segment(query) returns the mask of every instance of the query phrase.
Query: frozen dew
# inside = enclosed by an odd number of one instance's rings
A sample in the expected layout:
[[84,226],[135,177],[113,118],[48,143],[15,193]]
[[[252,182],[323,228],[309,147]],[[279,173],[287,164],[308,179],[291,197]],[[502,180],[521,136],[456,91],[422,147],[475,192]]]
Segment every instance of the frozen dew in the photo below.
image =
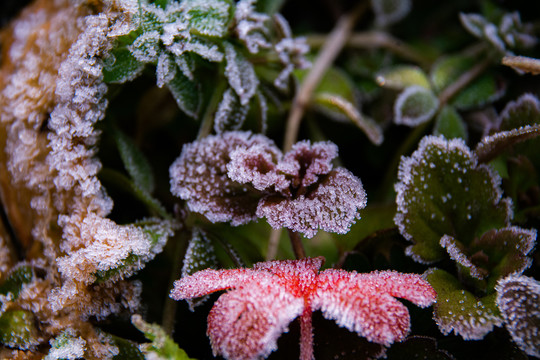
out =
[[496,288],[497,292],[497,298],[496,302],[501,312],[505,322],[506,327],[515,343],[526,353],[531,356],[540,357],[540,283],[533,278],[521,275],[513,274],[499,281]]
[[250,108],[249,105],[242,106],[238,97],[230,87],[224,93],[215,115],[214,122],[214,129],[217,134],[233,130],[239,130],[242,126]]
[[251,98],[256,92],[259,83],[252,64],[248,61],[236,50],[232,44],[226,43],[225,46],[225,53],[226,63],[225,74],[231,87],[236,93],[240,99],[241,106],[246,106]]
[[229,359],[252,359],[266,357],[277,348],[277,339],[293,319],[301,315],[303,324],[301,338],[301,359],[310,360],[313,352],[311,321],[311,312],[320,309],[326,318],[335,320],[339,325],[357,333],[371,341],[387,346],[404,338],[409,331],[410,321],[407,308],[393,297],[404,298],[421,307],[430,306],[435,300],[436,294],[429,284],[419,275],[393,272],[377,272],[362,274],[340,270],[326,270],[319,273],[324,257],[297,260],[275,261],[254,264],[253,269],[213,270],[204,270],[176,281],[170,296],[177,301],[208,294],[219,290],[232,289],[218,299],[208,317],[208,332],[215,355],[222,355]]

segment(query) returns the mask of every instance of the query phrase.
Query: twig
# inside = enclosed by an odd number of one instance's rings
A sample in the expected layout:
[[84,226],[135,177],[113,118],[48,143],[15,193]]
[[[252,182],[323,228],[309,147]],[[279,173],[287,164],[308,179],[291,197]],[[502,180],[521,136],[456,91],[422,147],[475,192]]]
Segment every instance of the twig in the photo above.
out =
[[464,73],[457,79],[443,90],[438,96],[439,100],[439,108],[442,108],[453,97],[485,71],[490,64],[491,64],[491,60],[486,58],[482,62],[478,63],[469,70]]
[[[179,260],[182,259],[187,247],[187,241],[189,233],[185,229],[181,229],[177,237],[170,239],[175,242],[174,246],[173,261],[174,264],[171,273],[169,281],[169,289],[173,288],[173,282],[180,278],[182,269],[183,262]],[[162,327],[168,335],[172,335],[174,328],[176,315],[177,303],[178,302],[167,296],[164,304],[162,316]]]
[[291,243],[296,259],[302,259],[306,257],[306,255],[299,233],[296,232],[292,230],[288,230],[289,237],[291,241]]
[[266,259],[268,261],[275,259],[277,252],[282,231],[282,227],[278,229],[272,229],[269,238]]
[[226,87],[226,83],[224,79],[220,79],[218,82],[202,118],[201,124],[197,138],[199,140],[205,137],[211,133],[214,121],[215,112],[223,96]]
[[[427,67],[432,61],[417,51],[400,40],[394,37],[390,34],[382,31],[369,31],[367,32],[360,32],[351,34],[344,46],[352,48],[368,49],[379,48],[383,48],[388,50],[403,58]],[[323,35],[314,35],[307,38],[307,43],[312,47],[320,47],[327,40],[327,36]]]
[[318,55],[310,71],[301,85],[293,101],[292,106],[287,122],[287,126],[284,141],[284,151],[290,150],[297,138],[300,124],[303,114],[312,94],[329,67],[340,52],[349,37],[358,18],[364,13],[367,8],[367,2],[362,2],[350,13],[342,16],[333,30],[329,35]]

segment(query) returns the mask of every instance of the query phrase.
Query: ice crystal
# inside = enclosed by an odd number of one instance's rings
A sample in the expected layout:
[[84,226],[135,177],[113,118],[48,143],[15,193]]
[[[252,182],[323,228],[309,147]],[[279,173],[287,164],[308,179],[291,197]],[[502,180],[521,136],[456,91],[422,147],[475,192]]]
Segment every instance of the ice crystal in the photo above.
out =
[[234,93],[233,89],[229,88],[223,93],[223,98],[218,107],[214,120],[214,129],[218,134],[226,131],[239,130],[243,124],[249,110],[249,103],[245,106],[241,106],[238,96]]
[[77,336],[73,329],[68,329],[54,339],[51,339],[50,344],[51,344],[51,348],[48,354],[43,360],[53,360],[62,359],[73,360],[84,357],[86,346],[86,341],[82,338]]
[[236,24],[236,31],[238,38],[244,42],[249,52],[256,53],[260,51],[260,49],[266,49],[271,47],[271,43],[267,39],[267,28],[265,23],[270,19],[268,15],[256,12],[254,6],[255,0],[240,0],[236,5],[234,17]]
[[274,228],[284,227],[303,233],[308,237],[313,237],[319,229],[345,234],[358,217],[358,210],[366,206],[366,196],[360,180],[347,170],[340,168],[333,170],[331,162],[337,155],[337,148],[334,144],[327,142],[313,144],[307,141],[299,142],[285,155],[268,139],[261,135],[254,135],[244,132],[227,132],[217,136],[211,136],[199,141],[185,146],[181,155],[170,168],[171,190],[177,196],[187,201],[190,210],[204,214],[212,222],[230,221],[234,226],[264,216]]
[[277,348],[277,338],[286,331],[289,322],[301,315],[302,330],[301,339],[301,360],[312,359],[311,311],[321,310],[324,317],[334,320],[340,325],[373,342],[387,346],[404,338],[410,329],[410,320],[407,308],[393,297],[404,298],[421,307],[430,306],[435,300],[436,294],[429,284],[418,275],[389,271],[364,274],[333,269],[318,272],[325,258],[320,257],[297,260],[273,261],[254,264],[253,269],[213,270],[204,270],[176,281],[170,296],[176,300],[187,299],[226,289],[234,289],[219,297],[208,317],[208,332],[215,355],[221,354],[228,359],[255,359],[267,356]]
[[496,302],[501,312],[505,322],[506,327],[516,344],[528,355],[540,358],[540,283],[533,278],[521,275],[513,274],[500,280],[497,285],[497,298]]

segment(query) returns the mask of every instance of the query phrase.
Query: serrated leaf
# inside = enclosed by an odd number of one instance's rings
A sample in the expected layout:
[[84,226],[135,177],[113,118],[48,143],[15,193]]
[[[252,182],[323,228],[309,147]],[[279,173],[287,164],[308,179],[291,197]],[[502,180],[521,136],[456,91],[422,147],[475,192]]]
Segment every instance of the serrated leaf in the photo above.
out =
[[151,193],[154,189],[155,183],[153,172],[149,163],[145,156],[129,137],[119,130],[114,128],[111,133],[114,138],[124,166],[134,183],[143,189]]
[[394,120],[396,124],[406,125],[413,127],[430,120],[436,112],[439,105],[438,99],[431,90],[418,86],[410,86],[400,93],[394,104]]
[[454,105],[456,108],[464,110],[473,108],[477,108],[489,103],[496,101],[504,95],[505,91],[505,87],[499,87],[495,78],[491,75],[485,75],[480,77],[471,83],[462,90],[454,97],[450,100],[450,104]]
[[428,271],[426,278],[437,293],[437,301],[434,307],[434,318],[441,332],[446,335],[452,332],[466,340],[480,340],[496,326],[500,326],[503,322],[495,302],[495,293],[482,297],[477,297],[470,292],[464,289],[457,279],[447,272],[439,269]]
[[230,87],[223,93],[223,97],[217,109],[214,121],[214,131],[218,134],[228,131],[239,130],[242,126],[246,118],[249,111],[249,104],[242,106],[238,97]]
[[453,107],[449,106],[445,106],[439,113],[436,118],[434,127],[433,134],[437,136],[441,135],[448,139],[457,138],[461,138],[467,141],[468,137],[467,127],[463,119],[459,114]]
[[248,61],[237,51],[233,45],[229,43],[225,43],[225,54],[226,60],[225,75],[231,87],[236,93],[240,99],[240,103],[244,106],[248,104],[252,96],[256,93],[259,82],[254,70],[253,65]]
[[536,125],[540,124],[540,100],[534,94],[527,93],[520,96],[517,100],[509,102],[501,113],[500,118],[501,123],[500,130],[510,130],[515,129],[529,125]]
[[8,347],[24,350],[30,349],[38,344],[38,332],[35,326],[36,320],[34,316],[30,311],[22,310],[9,310],[4,312],[0,316],[0,343]]
[[185,112],[189,117],[197,118],[199,112],[202,95],[198,84],[188,78],[181,72],[177,71],[175,76],[171,81],[167,83],[167,87],[168,87],[181,110]]
[[313,101],[322,112],[335,119],[340,120],[349,120],[361,129],[368,137],[373,144],[380,145],[383,141],[383,135],[382,130],[378,124],[371,119],[364,116],[352,103],[337,95],[325,93],[319,93],[314,96]]
[[[192,232],[192,236],[185,254],[183,262],[182,277],[192,275],[198,271],[210,268],[217,269],[217,260],[214,247],[204,231],[198,228],[194,228]],[[193,311],[195,307],[202,304],[207,298],[206,296],[200,298],[187,300],[190,308]]]
[[387,26],[397,22],[404,18],[411,10],[412,5],[410,0],[372,0],[371,3],[376,18],[375,19],[377,26]]
[[403,90],[408,87],[416,85],[428,89],[432,88],[427,77],[423,70],[416,66],[408,65],[401,65],[383,71],[378,73],[376,77],[376,80],[379,85],[386,88],[397,90]]
[[123,47],[124,48],[113,49],[110,54],[110,57],[105,60],[105,64],[103,71],[104,81],[107,83],[124,83],[132,80],[139,76],[144,68],[145,65],[135,58],[131,52],[127,48]]
[[473,239],[490,229],[506,226],[511,217],[510,200],[502,198],[501,179],[487,165],[478,165],[476,156],[461,139],[447,140],[441,137],[428,136],[423,138],[417,150],[409,157],[402,158],[399,168],[398,179],[396,186],[398,207],[395,222],[403,236],[416,243],[407,249],[407,253],[419,262],[432,262],[442,259],[446,253],[440,245],[440,239],[445,235],[452,236],[468,247]]
[[140,347],[146,358],[155,358],[153,357],[175,360],[193,360],[187,356],[185,351],[180,348],[165,332],[158,324],[151,324],[144,321],[140,315],[133,315],[131,319],[133,324],[139,331],[143,332],[146,338],[152,342],[148,344],[142,344]]
[[480,162],[488,162],[500,154],[505,150],[515,144],[531,139],[537,138],[540,134],[540,125],[536,125],[532,126],[527,126],[507,131],[502,131],[486,137],[477,145],[475,151]]
[[182,4],[185,6],[185,15],[189,20],[191,33],[214,37],[223,37],[227,32],[228,25],[232,17],[232,5],[231,1],[223,0],[191,0]]
[[511,275],[499,281],[497,288],[497,297],[496,302],[500,310],[507,329],[515,342],[526,354],[536,357],[540,357],[540,317],[540,282],[530,277],[514,275]]
[[34,277],[34,273],[32,267],[28,265],[22,265],[10,271],[8,277],[4,280],[0,286],[0,295],[6,295],[11,292],[12,300],[17,298],[24,284],[30,283]]

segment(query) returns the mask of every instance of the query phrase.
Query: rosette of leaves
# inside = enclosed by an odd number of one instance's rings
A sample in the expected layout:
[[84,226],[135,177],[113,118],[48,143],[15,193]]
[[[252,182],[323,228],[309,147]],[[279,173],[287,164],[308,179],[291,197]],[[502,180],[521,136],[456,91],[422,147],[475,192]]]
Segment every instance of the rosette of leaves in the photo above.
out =
[[[274,15],[274,22],[269,15],[256,12],[252,0],[243,0],[236,3],[229,0],[195,0],[153,2],[140,1],[137,11],[133,12],[128,26],[120,27],[111,35],[116,36],[115,46],[106,62],[104,77],[107,83],[123,83],[139,76],[147,63],[155,66],[158,87],[167,86],[182,111],[190,117],[198,118],[201,109],[209,103],[216,118],[215,130],[220,131],[239,129],[248,113],[250,100],[257,98],[263,123],[266,115],[266,99],[258,89],[261,81],[249,56],[257,55],[260,59],[278,58],[267,62],[270,70],[260,72],[274,75],[270,80],[279,89],[295,67],[306,67],[309,63],[302,57],[309,49],[302,39],[294,39],[286,21],[278,15]],[[276,61],[283,70],[275,76]],[[219,84],[215,86],[216,78]]]
[[532,262],[528,256],[536,243],[536,231],[508,226],[512,215],[510,198],[503,198],[500,177],[489,167],[479,163],[475,154],[459,139],[447,140],[441,137],[427,136],[421,142],[418,149],[410,157],[402,159],[399,170],[399,181],[396,185],[398,207],[395,222],[404,237],[414,242],[405,252],[419,262],[430,263],[451,259],[456,263],[457,276],[444,270],[433,270],[427,278],[438,293],[438,301],[435,307],[435,319],[443,333],[453,331],[466,339],[481,339],[495,326],[503,324],[495,302],[495,285],[499,279],[512,273],[522,273]]
[[533,34],[533,24],[523,24],[519,12],[510,13],[496,14],[495,18],[491,19],[479,14],[469,14],[461,13],[459,17],[462,24],[469,33],[482,40],[498,53],[511,55],[513,50],[520,50],[530,48],[536,45],[538,40]]
[[449,99],[444,99],[445,103],[441,103],[440,97],[444,90],[463,74],[475,65],[477,60],[469,56],[461,55],[444,56],[433,64],[429,74],[417,66],[409,65],[399,65],[378,73],[376,79],[380,86],[391,90],[400,91],[394,104],[394,123],[414,127],[429,121],[435,117],[435,122],[433,130],[434,135],[443,135],[448,138],[462,138],[466,139],[468,135],[466,125],[459,112],[481,107],[498,99],[504,94],[504,89],[491,74],[484,74],[474,80]]

